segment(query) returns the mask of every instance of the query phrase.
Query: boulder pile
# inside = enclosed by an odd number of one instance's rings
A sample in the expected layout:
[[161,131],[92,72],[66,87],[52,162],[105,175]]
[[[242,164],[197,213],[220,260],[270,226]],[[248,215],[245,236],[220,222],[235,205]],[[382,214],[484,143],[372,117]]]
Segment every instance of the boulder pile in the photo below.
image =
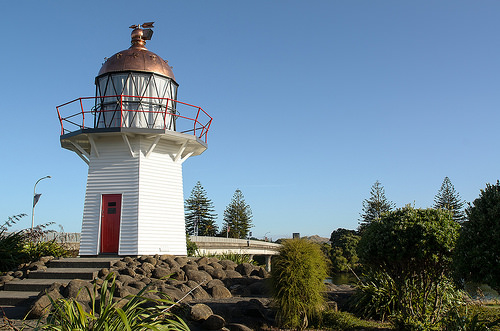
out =
[[[184,318],[188,320],[191,328],[213,330],[225,327],[232,329],[245,329],[244,325],[237,324],[239,320],[234,321],[238,314],[242,316],[247,316],[249,312],[260,319],[251,322],[261,324],[272,318],[269,308],[269,299],[265,299],[269,292],[266,280],[269,276],[268,272],[263,268],[247,263],[238,264],[230,260],[220,260],[214,257],[201,257],[197,258],[179,257],[168,255],[154,256],[125,257],[115,263],[109,268],[104,268],[99,271],[98,278],[93,281],[73,280],[66,285],[55,283],[48,289],[40,294],[34,303],[30,312],[29,318],[38,318],[44,315],[51,306],[49,296],[53,299],[63,298],[76,300],[89,309],[90,298],[86,290],[80,290],[86,286],[92,291],[93,287],[101,285],[111,272],[115,278],[116,289],[114,295],[116,301],[138,293],[147,286],[148,291],[152,290],[166,294],[172,301],[179,302],[184,305]],[[209,305],[216,302],[228,302],[231,309],[224,311],[219,309],[215,315]],[[160,299],[155,293],[147,293],[153,299]],[[237,305],[241,308],[237,313],[234,309]],[[248,301],[249,297],[259,298]],[[240,305],[240,301],[247,302]]]

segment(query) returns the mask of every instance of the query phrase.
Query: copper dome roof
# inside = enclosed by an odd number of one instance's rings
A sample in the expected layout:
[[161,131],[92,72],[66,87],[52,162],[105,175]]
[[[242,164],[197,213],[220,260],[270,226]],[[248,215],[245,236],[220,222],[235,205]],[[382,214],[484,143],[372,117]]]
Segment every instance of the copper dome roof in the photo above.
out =
[[132,71],[151,72],[166,76],[176,81],[171,68],[166,61],[156,54],[150,51],[145,48],[146,40],[150,39],[152,32],[153,31],[149,30],[150,36],[143,36],[149,31],[138,28],[134,29],[132,32],[132,44],[130,48],[117,53],[106,60],[99,71],[98,76],[106,73],[115,72]]

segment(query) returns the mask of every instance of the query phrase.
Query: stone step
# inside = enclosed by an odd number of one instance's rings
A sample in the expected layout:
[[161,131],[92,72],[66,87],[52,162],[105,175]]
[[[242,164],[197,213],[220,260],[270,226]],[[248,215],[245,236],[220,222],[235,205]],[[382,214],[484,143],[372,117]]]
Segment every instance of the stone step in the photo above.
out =
[[32,292],[37,291],[37,293],[51,286],[54,282],[58,282],[65,285],[69,283],[73,279],[33,279],[27,278],[21,280],[8,282],[4,284],[4,289],[1,293],[17,291],[21,291]]
[[29,275],[29,279],[52,279],[55,281],[58,279],[74,279],[91,280],[97,277],[99,269],[93,268],[60,268],[50,267],[49,269],[43,270],[32,271]]
[[120,259],[118,256],[111,256],[109,257],[91,257],[83,258],[79,257],[75,258],[69,258],[57,259],[51,260],[47,267],[51,268],[94,268],[98,269],[105,268],[109,268],[112,264]]
[[0,291],[0,304],[2,308],[5,306],[9,306],[28,305],[30,301],[36,298],[40,291]]

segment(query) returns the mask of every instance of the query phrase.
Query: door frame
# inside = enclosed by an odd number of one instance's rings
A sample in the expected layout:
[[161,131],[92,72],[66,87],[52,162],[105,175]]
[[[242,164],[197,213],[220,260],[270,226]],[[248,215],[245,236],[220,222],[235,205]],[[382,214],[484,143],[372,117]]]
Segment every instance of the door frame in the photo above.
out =
[[[99,243],[98,241],[99,249],[99,254],[118,254],[120,243],[121,220],[122,212],[123,198],[123,194],[119,193],[112,193],[110,194],[101,194],[100,218],[99,219]],[[110,251],[109,246],[105,247],[103,246],[105,237],[110,238],[104,227],[105,224],[108,224],[108,221],[114,222],[117,227],[116,233],[112,234],[111,239],[116,241]],[[105,209],[107,207],[112,207],[104,204],[116,202],[115,209],[115,215],[113,220],[110,219]]]

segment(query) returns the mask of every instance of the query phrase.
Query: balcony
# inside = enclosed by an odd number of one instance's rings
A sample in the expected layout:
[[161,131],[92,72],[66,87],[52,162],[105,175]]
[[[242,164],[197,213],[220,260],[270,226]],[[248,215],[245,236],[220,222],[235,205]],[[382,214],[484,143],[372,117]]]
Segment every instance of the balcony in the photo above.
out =
[[83,133],[119,131],[123,129],[129,129],[139,133],[143,131],[173,131],[185,134],[193,135],[198,139],[207,143],[207,138],[212,119],[202,108],[172,99],[140,96],[122,95],[113,95],[111,96],[89,97],[81,97],[56,107],[61,127],[61,138]]

